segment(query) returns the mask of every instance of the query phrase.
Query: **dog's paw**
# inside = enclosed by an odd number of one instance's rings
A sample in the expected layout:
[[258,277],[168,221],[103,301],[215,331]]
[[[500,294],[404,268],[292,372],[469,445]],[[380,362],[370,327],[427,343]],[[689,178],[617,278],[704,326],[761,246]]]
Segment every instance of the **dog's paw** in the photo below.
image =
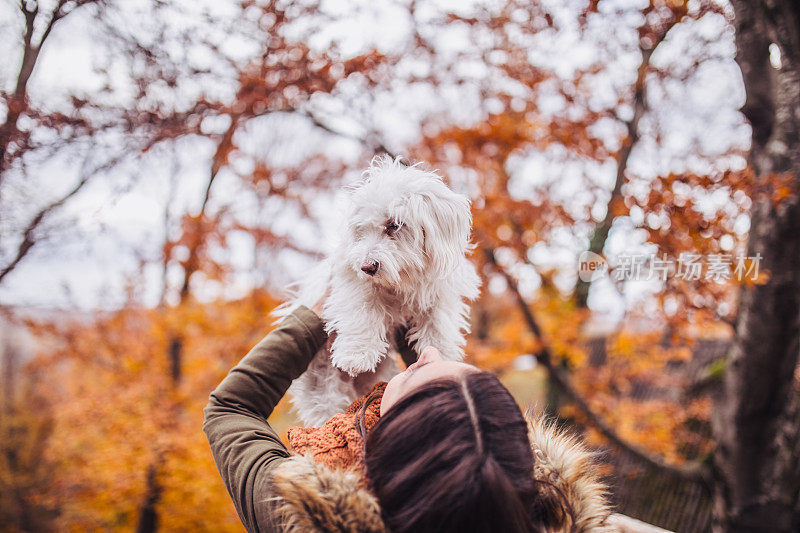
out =
[[333,366],[347,373],[353,377],[369,372],[374,372],[381,358],[369,357],[358,354],[350,354],[342,355],[342,350],[335,350],[331,355],[331,362]]

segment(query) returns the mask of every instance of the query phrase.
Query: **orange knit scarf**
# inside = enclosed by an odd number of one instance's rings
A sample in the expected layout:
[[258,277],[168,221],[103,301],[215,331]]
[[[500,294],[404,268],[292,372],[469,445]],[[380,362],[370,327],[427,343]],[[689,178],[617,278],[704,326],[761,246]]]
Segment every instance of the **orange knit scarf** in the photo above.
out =
[[363,466],[363,442],[358,427],[358,415],[368,398],[372,397],[364,412],[364,426],[367,431],[373,427],[380,417],[380,404],[387,382],[382,382],[375,385],[368,394],[353,402],[344,413],[335,415],[319,428],[290,427],[288,431],[288,442],[295,453],[311,456],[316,462],[335,469],[346,469],[361,470]]

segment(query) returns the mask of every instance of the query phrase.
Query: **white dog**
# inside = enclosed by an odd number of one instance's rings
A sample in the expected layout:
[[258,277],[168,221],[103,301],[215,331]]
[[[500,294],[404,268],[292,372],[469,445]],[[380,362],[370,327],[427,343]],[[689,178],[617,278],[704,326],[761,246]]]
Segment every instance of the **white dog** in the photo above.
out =
[[467,301],[478,297],[480,280],[466,255],[470,250],[471,212],[468,198],[450,190],[438,175],[388,158],[375,158],[360,184],[350,191],[348,209],[338,245],[307,282],[302,283],[298,295],[278,312],[284,315],[299,305],[310,307],[327,293],[322,313],[330,341],[315,357],[308,369],[292,386],[293,403],[302,421],[310,425],[320,425],[369,390],[374,383],[392,378],[399,370],[393,359],[387,356],[398,328],[408,328],[407,340],[418,354],[427,346],[435,346],[447,359],[460,360],[463,356],[464,335],[469,330]]

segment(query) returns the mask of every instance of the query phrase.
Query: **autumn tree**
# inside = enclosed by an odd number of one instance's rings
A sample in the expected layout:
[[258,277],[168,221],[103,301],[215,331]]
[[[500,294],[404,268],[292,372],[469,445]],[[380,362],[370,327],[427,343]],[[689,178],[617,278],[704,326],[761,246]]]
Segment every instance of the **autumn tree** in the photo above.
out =
[[[471,29],[494,36],[488,41],[497,53],[504,52],[506,60],[496,67],[497,78],[505,77],[517,84],[512,92],[502,83],[485,90],[506,109],[488,114],[473,126],[451,126],[432,121],[431,132],[414,152],[420,159],[432,161],[458,184],[465,179],[476,192],[476,235],[489,246],[517,250],[519,259],[546,281],[548,266],[537,266],[530,260],[532,247],[546,248],[557,232],[568,232],[590,243],[599,230],[604,236],[597,242],[606,243],[610,221],[617,217],[633,220],[628,212],[633,208],[643,214],[645,220],[636,223],[648,234],[648,241],[675,258],[682,251],[711,251],[721,234],[700,238],[701,225],[714,226],[691,200],[680,198],[685,210],[669,209],[670,198],[659,196],[657,191],[682,185],[700,193],[745,191],[747,182],[721,168],[703,176],[687,170],[662,176],[632,176],[626,165],[631,156],[630,132],[620,118],[633,113],[637,85],[643,91],[642,83],[659,92],[670,84],[692,78],[698,65],[718,61],[715,50],[698,49],[698,56],[684,64],[660,61],[642,66],[641,57],[629,79],[637,80],[633,86],[623,84],[607,103],[595,101],[591,88],[611,76],[605,53],[565,80],[549,67],[530,60],[519,36],[530,34],[530,39],[555,40],[554,16],[526,5],[527,11],[511,1],[495,16],[453,17],[454,23],[468,24]],[[725,29],[724,16],[709,6],[670,5],[654,2],[642,9],[603,11],[600,3],[581,13],[577,33],[593,43],[600,37],[585,28],[599,27],[604,17],[629,18],[634,41],[625,41],[625,53],[641,55],[643,49],[666,42],[671,46],[680,45],[667,37],[672,29],[683,31],[702,20],[717,19],[716,27]],[[554,161],[537,186],[519,193],[524,177],[518,166],[528,157],[552,153]],[[669,133],[660,121],[665,111],[661,105],[651,105],[645,134],[635,134],[657,148],[660,139]],[[610,161],[614,169],[611,194],[600,186],[591,174]],[[681,229],[675,241],[669,241],[670,225],[656,226],[651,211],[667,219]],[[717,214],[719,226],[729,225],[743,211],[740,207]],[[545,97],[561,98],[564,106],[556,111],[542,109],[538,102]],[[562,178],[558,173],[569,169],[569,164],[579,168],[579,181]],[[703,157],[710,162],[737,154],[735,144],[727,154],[709,154]],[[594,132],[602,124],[621,136],[600,137]],[[622,45],[608,40],[597,46],[619,52]],[[629,180],[649,193],[633,195]],[[643,125],[640,109],[637,114],[637,130]],[[579,281],[573,291],[580,292],[585,284]],[[577,193],[565,197],[561,187]],[[616,207],[607,209],[611,197]],[[679,240],[689,232],[695,237]]]
[[[213,529],[223,531],[241,531],[241,526],[207,448],[202,429],[202,411],[210,391],[238,359],[269,330],[270,312],[278,302],[264,291],[256,291],[242,299],[201,304],[195,303],[169,309],[148,309],[132,301],[121,310],[101,316],[88,323],[65,320],[55,324],[36,320],[30,324],[39,339],[53,343],[53,348],[33,363],[32,370],[44,375],[55,373],[59,379],[41,380],[35,390],[51,404],[49,427],[51,432],[41,460],[48,465],[49,491],[37,493],[39,504],[59,511],[52,529],[102,529],[131,530],[142,527],[142,502],[146,502],[155,483],[158,497],[153,502],[153,528],[176,531]],[[182,373],[179,387],[173,381],[168,353],[171,334],[179,327],[192,332],[185,340]]]
[[[664,86],[664,81],[676,78],[689,80],[699,65],[709,62],[714,53],[699,52],[689,65],[653,65],[652,58],[667,37],[671,29],[683,22],[696,22],[709,13],[722,13],[721,7],[709,2],[701,2],[691,5],[687,2],[650,2],[641,12],[642,22],[637,28],[639,63],[634,81],[621,100],[613,107],[600,113],[622,123],[624,134],[617,151],[609,155],[613,158],[616,167],[612,190],[605,207],[605,213],[591,232],[587,252],[602,255],[615,218],[627,214],[624,189],[628,182],[629,166],[631,155],[642,135],[643,120],[650,107],[648,85],[660,84]],[[578,278],[574,292],[578,309],[586,307],[591,282]],[[594,9],[599,9],[599,2],[594,4]],[[701,41],[698,45],[706,44]]]

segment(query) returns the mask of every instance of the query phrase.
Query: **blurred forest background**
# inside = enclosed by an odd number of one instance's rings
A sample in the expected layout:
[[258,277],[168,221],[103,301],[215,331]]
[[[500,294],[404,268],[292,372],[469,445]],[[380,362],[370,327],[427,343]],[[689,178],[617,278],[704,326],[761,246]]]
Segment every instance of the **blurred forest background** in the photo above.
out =
[[[4,0],[0,8],[0,336],[0,531],[96,530],[242,531],[201,432],[202,406],[229,368],[272,327],[269,313],[281,300],[286,283],[300,278],[328,249],[342,185],[353,181],[375,154],[401,155],[437,169],[473,200],[475,261],[483,278],[483,297],[472,307],[471,362],[499,373],[524,407],[535,402],[584,434],[602,455],[619,511],[678,531],[800,531],[800,224],[800,7],[792,0],[550,0],[520,1]],[[648,254],[673,262],[686,255],[745,257],[746,280],[709,275],[630,280],[619,257]],[[612,275],[589,283],[578,279],[578,256],[587,250],[608,257]],[[284,406],[274,421],[283,432],[293,419]]]

